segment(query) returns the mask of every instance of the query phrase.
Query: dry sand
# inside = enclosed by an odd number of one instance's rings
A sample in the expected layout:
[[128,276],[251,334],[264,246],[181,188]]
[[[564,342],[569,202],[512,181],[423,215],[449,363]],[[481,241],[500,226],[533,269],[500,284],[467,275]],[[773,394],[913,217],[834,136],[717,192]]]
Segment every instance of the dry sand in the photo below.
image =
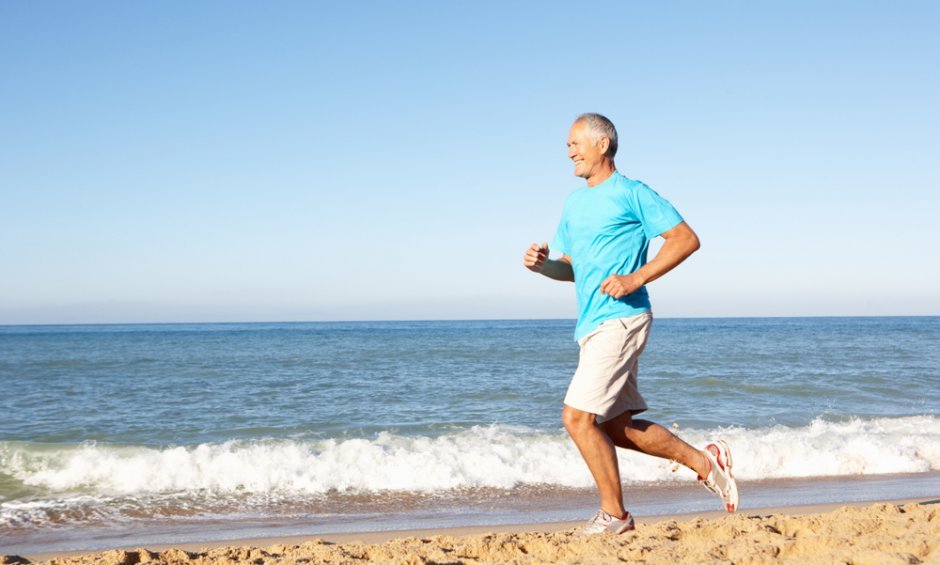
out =
[[[846,563],[857,564],[940,563],[940,500],[900,505],[891,503],[839,508],[826,513],[798,514],[779,508],[774,514],[742,513],[720,517],[638,523],[637,531],[618,536],[606,535],[578,539],[571,530],[518,533],[509,532],[464,536],[441,535],[397,538],[380,543],[350,542],[335,543],[319,539],[260,547],[219,547],[211,549],[114,550],[100,553],[53,557],[39,562],[58,565],[161,563],[173,564],[244,563],[320,563],[341,564],[369,562],[410,564],[429,563],[615,563],[624,561],[650,564],[699,563]],[[28,563],[24,558],[0,557],[0,563]]]

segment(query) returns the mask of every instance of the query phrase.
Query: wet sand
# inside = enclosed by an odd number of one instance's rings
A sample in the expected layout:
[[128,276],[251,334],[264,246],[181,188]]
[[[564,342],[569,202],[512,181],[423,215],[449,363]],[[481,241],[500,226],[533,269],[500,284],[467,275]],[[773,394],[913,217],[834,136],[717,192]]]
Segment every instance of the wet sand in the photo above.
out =
[[626,560],[647,563],[804,563],[808,562],[873,563],[940,563],[940,499],[923,499],[846,505],[840,504],[747,510],[732,515],[716,512],[638,519],[637,530],[620,536],[577,537],[573,534],[581,523],[566,523],[489,527],[484,526],[444,529],[243,540],[214,544],[188,544],[171,547],[120,549],[91,553],[63,553],[0,557],[0,563],[98,564],[169,563],[436,563],[614,563]]

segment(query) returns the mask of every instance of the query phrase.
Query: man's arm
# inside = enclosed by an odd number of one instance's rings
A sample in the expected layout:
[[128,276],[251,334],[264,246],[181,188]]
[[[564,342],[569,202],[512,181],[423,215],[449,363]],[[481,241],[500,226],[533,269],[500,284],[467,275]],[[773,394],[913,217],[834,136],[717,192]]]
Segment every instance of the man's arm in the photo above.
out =
[[666,240],[655,258],[633,273],[624,275],[611,275],[603,281],[600,288],[601,292],[616,298],[620,298],[635,291],[645,284],[652,282],[671,270],[700,248],[700,241],[692,229],[684,221],[660,235]]
[[524,255],[524,266],[530,270],[556,280],[563,281],[574,282],[574,275],[570,256],[564,255],[558,260],[552,260],[548,258],[549,250],[548,244],[544,243],[540,246],[537,244],[533,243]]

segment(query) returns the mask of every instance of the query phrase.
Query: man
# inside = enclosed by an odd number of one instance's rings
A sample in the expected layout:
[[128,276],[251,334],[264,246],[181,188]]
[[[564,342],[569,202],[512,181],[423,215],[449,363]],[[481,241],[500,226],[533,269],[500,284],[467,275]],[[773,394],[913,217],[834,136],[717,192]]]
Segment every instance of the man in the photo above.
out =
[[[634,519],[624,507],[615,446],[679,462],[697,473],[701,484],[721,497],[727,511],[734,512],[739,498],[732,472],[732,458],[728,446],[721,440],[708,444],[705,450],[697,450],[658,424],[633,417],[648,408],[637,387],[638,358],[644,348],[652,319],[649,298],[644,285],[667,273],[699,248],[699,239],[671,204],[641,182],[626,178],[616,170],[617,133],[610,120],[598,114],[582,114],[571,127],[568,142],[568,156],[574,161],[574,175],[585,179],[588,184],[568,197],[551,247],[562,254],[558,260],[549,259],[549,244],[534,244],[524,253],[524,266],[551,279],[575,282],[579,313],[575,335],[580,347],[579,364],[565,398],[561,420],[591,471],[600,495],[600,510],[580,532],[585,535],[608,532],[621,533],[634,529]],[[659,235],[665,240],[657,255],[647,263],[648,242]]]

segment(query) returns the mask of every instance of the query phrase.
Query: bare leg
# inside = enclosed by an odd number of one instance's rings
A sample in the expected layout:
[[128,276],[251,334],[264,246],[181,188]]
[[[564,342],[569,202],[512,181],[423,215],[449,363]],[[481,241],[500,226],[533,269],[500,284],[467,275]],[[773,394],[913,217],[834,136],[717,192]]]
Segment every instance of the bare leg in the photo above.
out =
[[616,446],[641,452],[650,455],[676,461],[694,471],[700,476],[705,477],[710,470],[710,465],[703,453],[679,438],[663,427],[653,422],[645,420],[633,420],[629,411],[617,417],[600,424],[605,434]]
[[562,419],[566,429],[578,448],[589,468],[597,485],[601,500],[601,509],[611,515],[619,518],[625,514],[623,502],[618,462],[614,444],[602,428],[595,423],[595,415],[565,405],[562,412]]

